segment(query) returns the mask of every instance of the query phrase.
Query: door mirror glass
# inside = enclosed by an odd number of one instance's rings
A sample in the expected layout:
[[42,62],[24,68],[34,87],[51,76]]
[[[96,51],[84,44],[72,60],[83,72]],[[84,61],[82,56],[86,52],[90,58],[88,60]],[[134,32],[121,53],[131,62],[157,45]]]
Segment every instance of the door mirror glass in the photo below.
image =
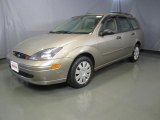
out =
[[99,34],[100,36],[111,35],[115,34],[115,32],[109,29],[107,29],[105,30],[100,32]]

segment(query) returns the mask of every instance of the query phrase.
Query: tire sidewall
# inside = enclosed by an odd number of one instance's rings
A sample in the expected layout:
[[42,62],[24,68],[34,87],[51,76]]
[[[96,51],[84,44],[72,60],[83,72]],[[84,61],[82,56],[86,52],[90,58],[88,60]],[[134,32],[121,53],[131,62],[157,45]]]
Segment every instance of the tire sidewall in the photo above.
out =
[[[135,62],[138,61],[138,60],[140,56],[140,46],[137,44],[136,44],[133,51],[132,56],[130,58],[131,62]],[[137,59],[135,59],[134,54],[135,54],[135,50],[138,46],[139,50],[139,55]]]
[[138,56],[137,60],[136,58],[135,60],[135,54],[134,56],[133,56],[135,61],[137,61],[139,59],[140,53],[140,49],[138,45],[136,45],[134,49],[134,55],[135,53],[135,51],[137,47],[139,51]]
[[[91,80],[93,73],[93,64],[90,58],[86,57],[82,57],[84,56],[77,58],[73,63],[70,69],[70,71],[68,77],[67,82],[69,85],[70,86],[74,88],[80,88],[84,87],[89,84],[89,83]],[[80,84],[76,81],[75,77],[75,73],[78,65],[82,62],[85,61],[89,63],[91,67],[91,74],[89,79],[86,83],[82,84]]]

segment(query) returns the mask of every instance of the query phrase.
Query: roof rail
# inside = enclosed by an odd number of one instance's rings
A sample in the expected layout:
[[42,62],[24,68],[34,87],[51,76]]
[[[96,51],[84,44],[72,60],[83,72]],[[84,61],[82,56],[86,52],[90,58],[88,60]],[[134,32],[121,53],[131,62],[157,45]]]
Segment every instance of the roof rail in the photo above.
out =
[[128,13],[120,12],[109,12],[111,13],[115,13],[125,15],[132,17],[134,16]]

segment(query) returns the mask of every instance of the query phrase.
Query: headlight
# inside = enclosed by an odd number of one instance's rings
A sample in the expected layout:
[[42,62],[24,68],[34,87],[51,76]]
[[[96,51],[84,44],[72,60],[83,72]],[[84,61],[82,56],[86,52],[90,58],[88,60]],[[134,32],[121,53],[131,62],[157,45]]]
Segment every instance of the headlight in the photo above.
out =
[[37,61],[40,60],[49,60],[53,59],[53,57],[63,48],[61,47],[57,48],[52,48],[46,49],[36,53],[29,58],[31,60]]

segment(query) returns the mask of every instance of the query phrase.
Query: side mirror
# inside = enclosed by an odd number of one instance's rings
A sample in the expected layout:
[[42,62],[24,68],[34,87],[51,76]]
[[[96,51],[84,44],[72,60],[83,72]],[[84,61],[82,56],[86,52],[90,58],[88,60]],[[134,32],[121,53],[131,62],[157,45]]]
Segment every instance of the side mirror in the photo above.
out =
[[105,30],[100,32],[99,34],[100,36],[111,35],[115,34],[112,30],[108,29]]

